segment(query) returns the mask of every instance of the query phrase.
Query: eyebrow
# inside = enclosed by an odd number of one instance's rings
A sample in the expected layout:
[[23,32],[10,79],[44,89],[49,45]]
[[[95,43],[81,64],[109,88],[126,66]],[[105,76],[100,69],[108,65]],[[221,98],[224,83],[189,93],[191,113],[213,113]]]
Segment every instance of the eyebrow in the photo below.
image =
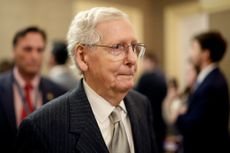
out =
[[41,50],[45,50],[45,48],[43,47],[33,47],[28,45],[28,46],[21,47],[24,49],[34,49]]

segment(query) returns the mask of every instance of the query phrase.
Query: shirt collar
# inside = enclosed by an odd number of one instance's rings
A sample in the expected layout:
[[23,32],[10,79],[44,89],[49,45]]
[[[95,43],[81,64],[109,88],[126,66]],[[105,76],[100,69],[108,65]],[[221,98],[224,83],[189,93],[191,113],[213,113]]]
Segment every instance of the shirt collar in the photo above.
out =
[[[15,79],[21,87],[25,87],[26,83],[26,82],[23,78],[19,72],[18,68],[16,66],[13,70],[13,74]],[[31,82],[30,82],[34,89],[38,87],[40,80],[40,76],[38,75],[36,75]]]
[[[99,121],[99,122],[103,123],[109,116],[115,108],[115,106],[111,105],[109,102],[99,95],[88,85],[84,79],[83,80],[83,85],[87,96],[90,104],[94,113],[94,114]],[[122,109],[123,110],[122,112],[126,114],[127,112],[125,105],[123,100],[122,100],[119,105]]]
[[213,70],[218,66],[214,63],[213,63],[209,65],[199,73],[197,80],[197,81],[199,84],[203,82],[204,80],[212,70]]

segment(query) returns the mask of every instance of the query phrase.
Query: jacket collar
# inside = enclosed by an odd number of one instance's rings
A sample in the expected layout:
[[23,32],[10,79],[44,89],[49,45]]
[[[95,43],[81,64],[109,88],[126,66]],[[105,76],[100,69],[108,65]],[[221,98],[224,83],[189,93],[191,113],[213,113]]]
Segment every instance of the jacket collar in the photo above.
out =
[[132,97],[132,96],[128,94],[125,98],[124,100],[127,110],[130,120],[132,132],[133,137],[134,147],[135,153],[142,153],[143,151],[141,150],[142,146],[140,146],[144,140],[142,140],[140,122],[141,117],[140,117],[141,115],[138,109],[135,104],[136,102],[135,97]]
[[[74,133],[77,139],[76,149],[80,151],[81,152],[92,152],[109,153],[109,152],[103,138],[94,116],[83,86],[83,81],[81,80],[79,87],[71,92],[68,99],[70,114],[70,133]],[[142,141],[144,141],[141,136],[141,132],[140,121],[141,115],[137,108],[135,104],[135,98],[128,94],[124,99],[124,100],[130,120],[134,142],[135,150],[136,153],[141,153],[141,148]]]
[[203,89],[202,88],[210,78],[214,75],[216,74],[214,73],[219,73],[219,71],[220,71],[218,67],[216,67],[212,69],[211,70],[208,74],[206,74],[205,78],[203,78],[202,82],[198,83],[199,84],[195,86],[197,86],[194,91],[193,94],[199,93],[199,90]]
[[70,132],[75,134],[77,139],[76,149],[84,153],[92,152],[109,153],[98,126],[92,110],[90,106],[89,102],[85,93],[82,81],[82,79],[78,88],[74,90],[70,94],[68,101],[70,113]]

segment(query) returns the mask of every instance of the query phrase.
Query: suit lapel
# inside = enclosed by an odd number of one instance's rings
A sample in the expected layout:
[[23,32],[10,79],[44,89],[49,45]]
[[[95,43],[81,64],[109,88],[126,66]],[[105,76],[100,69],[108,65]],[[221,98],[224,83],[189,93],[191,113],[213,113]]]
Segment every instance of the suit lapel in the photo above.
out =
[[206,84],[206,83],[212,75],[219,72],[219,68],[214,68],[205,78],[197,87],[196,89],[195,87],[194,94],[198,92],[202,87],[202,86]]
[[72,92],[69,97],[68,104],[69,102],[70,118],[70,132],[74,134],[75,134],[77,141],[76,146],[76,150],[77,150],[82,153],[109,153],[100,131],[88,100],[84,90],[82,81],[81,79],[81,83],[78,89],[72,91]]
[[14,98],[13,87],[13,81],[14,83],[13,73],[11,72],[10,71],[8,79],[7,79],[5,83],[4,81],[5,96],[4,94],[6,100],[4,101],[7,101],[3,103],[3,107],[5,107],[4,110],[7,110],[6,113],[8,119],[10,124],[11,128],[16,130],[17,126],[16,123],[16,119],[14,105],[14,101],[13,96]]
[[213,81],[209,79],[213,78],[211,77],[217,73],[220,73],[220,71],[218,67],[214,69],[205,77],[205,78],[200,84],[189,97],[188,101],[189,105],[189,108],[191,108],[193,104],[197,102],[197,101],[193,99],[200,96],[200,93],[204,93],[202,92],[206,85],[210,83],[207,82],[211,82]]
[[131,125],[133,138],[134,144],[135,153],[142,153],[141,147],[142,148],[141,144],[142,140],[142,136],[140,132],[141,131],[140,122],[140,115],[138,110],[135,105],[135,99],[128,95],[127,95],[124,100],[125,102],[126,107],[129,117]]
[[47,95],[49,91],[48,90],[45,83],[43,78],[40,79],[39,88],[42,94],[42,103],[44,104],[49,101],[47,97],[49,97]]

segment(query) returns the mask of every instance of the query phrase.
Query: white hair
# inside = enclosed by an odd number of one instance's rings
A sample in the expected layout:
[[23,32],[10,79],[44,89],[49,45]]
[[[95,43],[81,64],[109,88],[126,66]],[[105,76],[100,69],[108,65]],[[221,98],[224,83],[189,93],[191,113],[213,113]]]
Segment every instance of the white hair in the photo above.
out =
[[76,65],[78,69],[78,66],[75,60],[75,55],[74,50],[76,45],[79,44],[87,44],[92,45],[90,44],[95,44],[101,41],[102,37],[96,30],[96,27],[98,23],[108,20],[121,19],[128,19],[128,15],[121,11],[115,8],[109,7],[96,7],[89,10],[83,11],[77,14],[72,21],[71,26],[70,24],[69,30],[67,34],[68,50],[68,52],[73,62],[76,64]]

